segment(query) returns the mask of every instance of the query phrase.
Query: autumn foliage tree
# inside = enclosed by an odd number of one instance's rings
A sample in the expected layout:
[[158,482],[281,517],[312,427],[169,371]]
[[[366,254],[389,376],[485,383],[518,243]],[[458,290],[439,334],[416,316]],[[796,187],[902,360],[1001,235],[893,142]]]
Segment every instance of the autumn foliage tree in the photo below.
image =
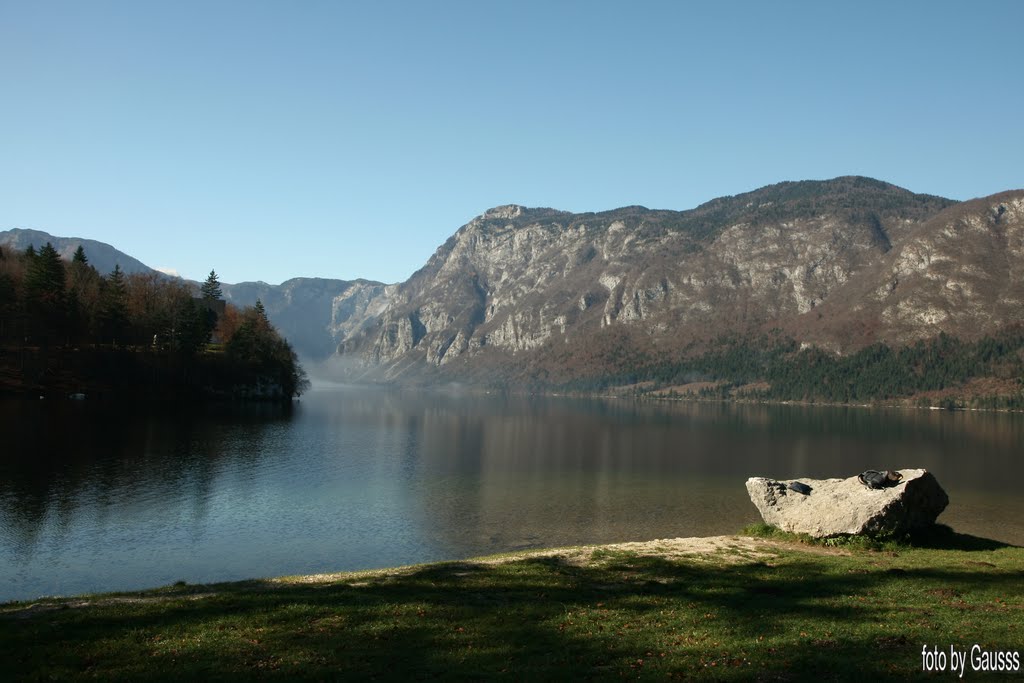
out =
[[301,394],[308,386],[308,381],[290,344],[271,326],[261,301],[257,299],[256,304],[252,307],[244,309],[241,313],[241,322],[225,345],[225,354],[232,360],[249,368],[253,374],[250,379],[264,378],[277,385],[284,394],[289,396]]

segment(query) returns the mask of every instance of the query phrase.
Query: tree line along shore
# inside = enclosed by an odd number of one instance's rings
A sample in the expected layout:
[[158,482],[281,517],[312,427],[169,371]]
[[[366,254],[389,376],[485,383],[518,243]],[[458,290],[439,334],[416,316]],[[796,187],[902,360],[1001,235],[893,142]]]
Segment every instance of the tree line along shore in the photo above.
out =
[[866,403],[954,409],[1015,410],[1024,409],[1024,324],[1016,323],[1004,327],[998,334],[967,340],[945,334],[899,347],[879,342],[842,356],[777,334],[750,336],[735,334],[720,336],[701,350],[675,361],[660,361],[628,347],[619,348],[613,362],[618,371],[558,384],[558,392],[628,394],[665,398],[839,404],[845,405]]
[[157,273],[123,273],[118,265],[108,274],[99,274],[80,246],[70,261],[63,260],[50,242],[37,251],[31,247],[23,251],[0,249],[0,395],[170,400],[187,399],[245,399],[290,400],[309,385],[292,347],[271,324],[261,303],[242,309],[224,301],[217,276],[213,270],[198,291],[187,282]]

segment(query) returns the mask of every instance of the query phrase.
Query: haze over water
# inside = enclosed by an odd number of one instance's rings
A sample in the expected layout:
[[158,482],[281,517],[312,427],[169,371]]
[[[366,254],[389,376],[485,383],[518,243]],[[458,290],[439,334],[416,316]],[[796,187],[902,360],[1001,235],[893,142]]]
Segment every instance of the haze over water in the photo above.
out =
[[0,402],[0,427],[6,439],[0,465],[0,601],[99,591],[140,589],[184,580],[191,583],[390,566],[529,548],[730,533],[759,518],[744,489],[746,477],[849,477],[865,469],[923,467],[932,471],[950,495],[951,504],[939,520],[962,532],[1024,545],[1024,501],[1019,494],[1024,416],[1010,414],[883,410],[410,393],[343,387],[313,391],[290,409],[256,406],[180,414],[159,411],[110,413],[86,402]]

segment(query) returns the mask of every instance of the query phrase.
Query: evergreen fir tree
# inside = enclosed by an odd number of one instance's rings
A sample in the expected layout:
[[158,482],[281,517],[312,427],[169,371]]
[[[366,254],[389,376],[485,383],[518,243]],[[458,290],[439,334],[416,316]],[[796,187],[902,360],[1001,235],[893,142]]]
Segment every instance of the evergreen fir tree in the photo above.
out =
[[223,298],[223,296],[218,277],[214,270],[212,270],[204,283],[201,287],[201,294],[203,299],[215,300],[219,300]]
[[216,271],[212,270],[200,290],[202,299],[205,304],[199,307],[202,335],[204,344],[209,342],[218,323],[218,313],[210,303],[222,300],[222,292]]
[[28,316],[34,333],[44,344],[61,335],[65,318],[65,298],[66,276],[63,263],[55,248],[48,242],[29,261],[25,279],[25,295]]
[[254,306],[254,312],[257,321],[261,326],[268,327],[270,326],[269,320],[261,300],[258,297]]
[[97,331],[99,313],[101,305],[101,295],[103,279],[93,266],[89,264],[83,249],[79,247],[67,268],[68,330],[69,338],[77,342],[83,341],[92,333]]
[[120,297],[126,297],[127,291],[124,274],[117,263],[114,269],[106,279],[112,290]]
[[124,339],[128,330],[127,293],[127,288],[123,272],[117,263],[114,269],[103,281],[102,286],[99,317],[100,328],[103,341],[116,344]]
[[51,300],[57,300],[63,297],[66,281],[66,276],[63,263],[57,251],[48,241],[46,244],[31,261],[26,276],[26,286],[31,296]]

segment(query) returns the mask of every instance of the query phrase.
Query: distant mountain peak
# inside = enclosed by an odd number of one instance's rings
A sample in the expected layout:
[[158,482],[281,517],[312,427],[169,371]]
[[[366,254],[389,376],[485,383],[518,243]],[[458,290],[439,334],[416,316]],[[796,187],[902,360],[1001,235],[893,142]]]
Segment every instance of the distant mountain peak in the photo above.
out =
[[495,206],[487,210],[480,217],[484,219],[512,219],[517,218],[523,214],[525,207],[514,204]]
[[156,271],[149,266],[108,244],[87,238],[56,236],[43,231],[23,228],[16,228],[0,232],[0,244],[14,249],[23,250],[31,245],[37,250],[48,242],[58,251],[62,258],[70,260],[79,245],[83,248],[90,264],[102,274],[110,272],[117,265],[126,273],[150,273]]
[[518,225],[530,221],[543,220],[570,215],[571,212],[551,208],[539,207],[528,207],[516,204],[509,204],[494,207],[486,210],[472,222],[476,223],[496,221],[511,221]]

